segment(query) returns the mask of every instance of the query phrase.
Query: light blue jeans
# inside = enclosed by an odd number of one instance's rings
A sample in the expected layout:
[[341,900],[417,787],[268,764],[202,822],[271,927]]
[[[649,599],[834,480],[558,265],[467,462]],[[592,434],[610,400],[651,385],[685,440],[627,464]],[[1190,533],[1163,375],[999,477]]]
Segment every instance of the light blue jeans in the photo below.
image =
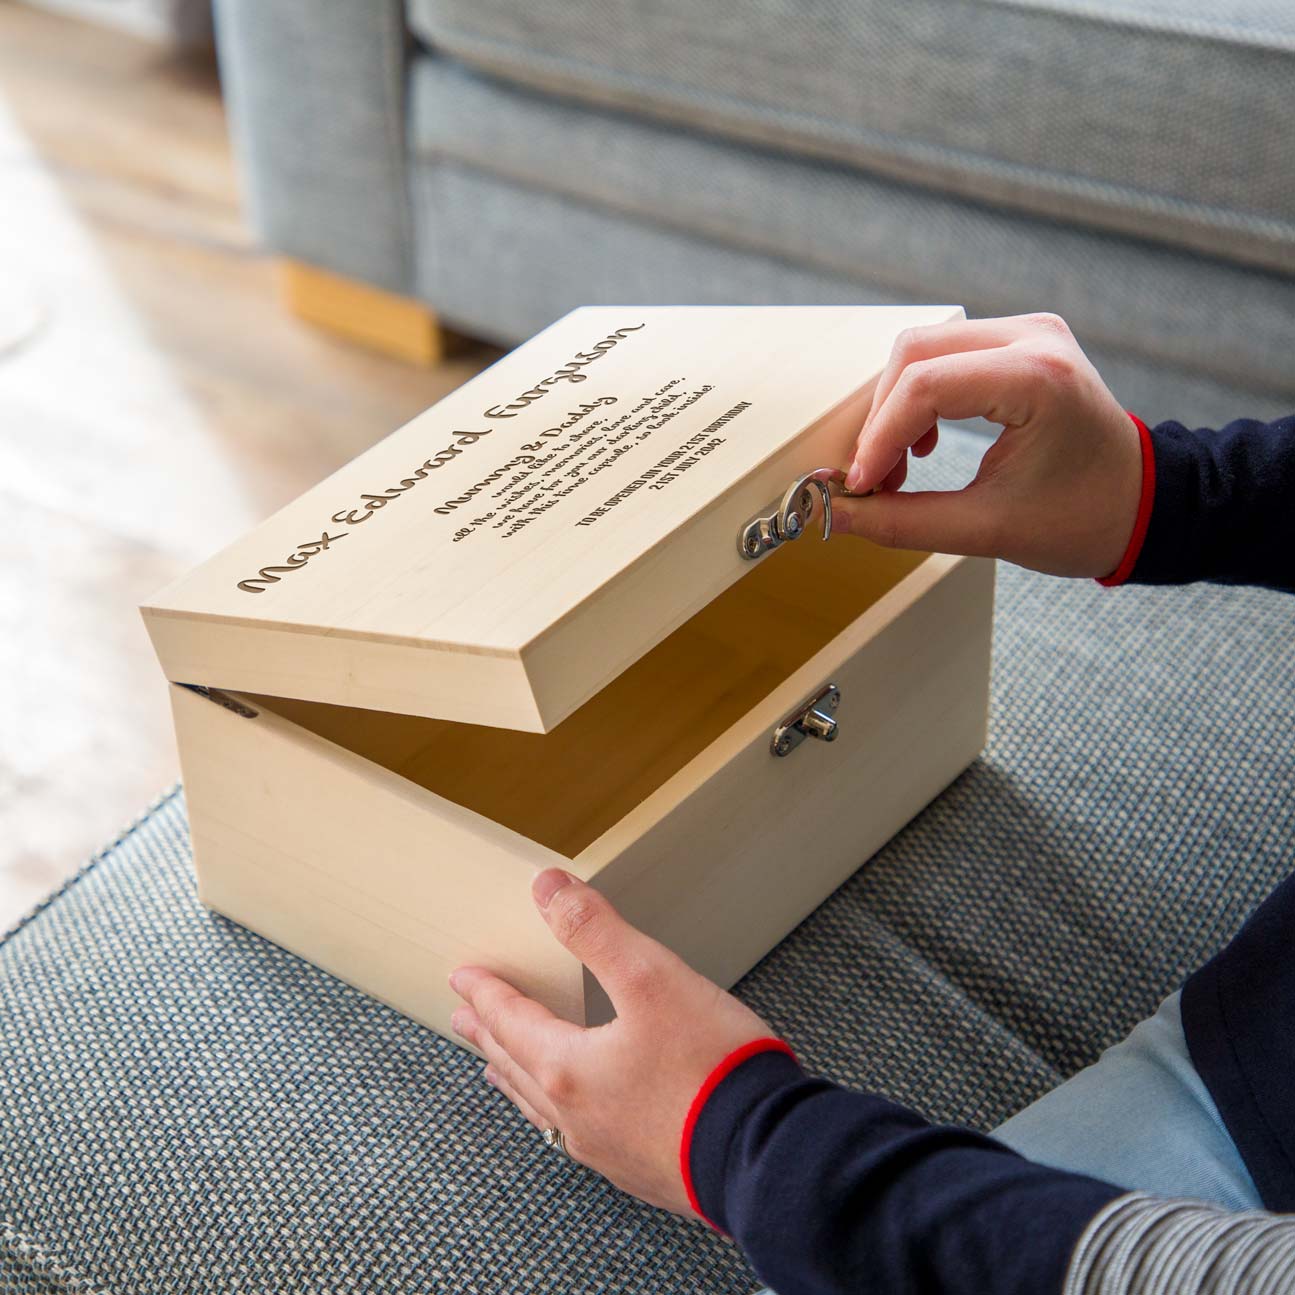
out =
[[1211,1201],[1232,1209],[1262,1208],[1257,1191],[1207,1089],[1191,1063],[1183,1031],[1178,992],[1163,1001],[1156,1014],[1138,1024],[1124,1040],[1105,1051],[1098,1060],[993,1130],[993,1136],[1031,1160],[1098,1178],[1132,1190]]
[[1033,1161],[1098,1178],[1118,1186],[1165,1196],[1198,1198],[1238,1210],[1264,1208],[1253,1183],[1207,1089],[1191,1063],[1182,1026],[1178,993],[1173,993],[1149,1019],[1138,1024],[1124,1040],[1106,1050],[1096,1062],[1035,1101],[994,1130],[991,1135]]

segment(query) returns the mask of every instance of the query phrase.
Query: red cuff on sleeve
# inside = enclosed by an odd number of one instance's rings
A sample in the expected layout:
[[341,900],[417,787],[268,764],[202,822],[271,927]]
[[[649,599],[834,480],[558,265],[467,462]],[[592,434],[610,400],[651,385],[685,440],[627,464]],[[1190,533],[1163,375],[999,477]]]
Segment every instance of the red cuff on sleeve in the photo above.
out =
[[680,1149],[680,1169],[689,1205],[697,1215],[715,1229],[715,1226],[702,1210],[693,1184],[691,1168],[691,1146],[697,1123],[709,1098],[724,1079],[748,1059],[763,1052],[778,1051],[794,1057],[793,1051],[787,1043],[774,1037],[764,1037],[750,1042],[732,1051],[717,1064],[704,1081],[690,1105],[683,1128]]
[[1135,414],[1128,414],[1138,430],[1141,450],[1142,474],[1139,503],[1134,525],[1125,553],[1115,570],[1108,575],[1097,580],[1099,584],[1106,587],[1113,587],[1123,584],[1131,575],[1142,549],[1150,522],[1155,492],[1155,466],[1154,449],[1148,427]]

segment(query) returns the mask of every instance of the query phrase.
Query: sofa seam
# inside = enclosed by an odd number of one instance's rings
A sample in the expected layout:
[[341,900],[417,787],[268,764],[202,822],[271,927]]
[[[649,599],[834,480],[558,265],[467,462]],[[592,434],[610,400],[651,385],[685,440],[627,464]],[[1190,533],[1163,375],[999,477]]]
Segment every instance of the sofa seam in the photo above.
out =
[[[944,989],[964,1006],[967,1016],[966,1025],[982,1023],[998,1029],[1020,1048],[1022,1055],[1047,1072],[1048,1086],[1039,1093],[1050,1091],[1068,1078],[1067,1073],[1006,1020],[989,1008],[972,987],[961,982],[925,948],[910,936],[885,913],[868,910],[865,915],[875,926],[880,934],[909,956],[915,973],[927,978]],[[820,1063],[815,1041],[789,1038],[789,1032],[776,1020],[771,1022],[775,1035],[793,1047],[793,1056],[801,1066],[813,1072]],[[961,1117],[948,1121],[992,1136],[993,1129],[1023,1108],[1017,1108],[988,1129],[984,1128],[981,1116],[977,1115],[976,1120]],[[913,1099],[899,1098],[874,1088],[883,1098],[913,1107],[927,1119],[927,1112]],[[741,979],[734,987],[733,994],[749,1007]],[[884,950],[885,956],[890,957],[891,950]]]
[[[717,248],[748,256],[757,255],[795,271],[839,278],[884,291],[898,303],[913,291],[892,279],[874,275],[860,275],[857,268],[826,260],[795,256],[751,236],[720,232],[708,223],[689,224],[621,202],[591,197],[566,187],[531,180],[512,171],[492,169],[446,152],[427,150],[418,159],[428,168],[442,167],[482,178],[520,193],[535,192],[557,202],[613,215],[647,229],[711,244]],[[1117,353],[1172,374],[1200,376],[1222,388],[1228,387],[1228,376],[1180,357],[1157,355],[1136,345],[1136,339],[1113,337],[1103,330],[1086,329],[1083,336],[1090,345],[1109,353]],[[1280,401],[1289,399],[1291,393],[1275,389],[1268,379],[1252,373],[1246,377],[1247,388]],[[996,298],[971,301],[971,306],[991,314],[1018,307]]]
[[[1152,35],[1196,41],[1223,42],[1240,47],[1287,56],[1295,56],[1295,32],[1288,33],[1272,28],[1248,28],[1232,23],[1184,18],[1177,22],[1160,19],[1149,13],[1117,13],[1101,3],[1081,3],[1064,7],[1053,0],[975,0],[979,7],[1009,10],[1028,15],[1040,15],[1071,25],[1099,26],[1117,30],[1131,30]],[[497,38],[476,36],[451,21],[438,20],[435,24],[437,29],[468,40],[484,41],[520,50],[520,45]],[[410,25],[420,40],[435,40],[435,36],[423,37],[416,26]]]
[[[1034,187],[1052,199],[1085,199],[1108,211],[1132,210],[1148,216],[1166,216],[1228,233],[1289,241],[1295,229],[1291,223],[1268,215],[1232,213],[1212,205],[1189,202],[1177,195],[1136,188],[1075,173],[1037,170],[1029,166],[928,141],[906,140],[891,133],[862,129],[855,136],[871,156],[862,161],[839,157],[828,149],[851,141],[834,129],[835,120],[821,114],[775,108],[718,93],[709,98],[675,80],[666,84],[682,110],[673,114],[659,104],[642,109],[655,121],[679,125],[688,122],[683,110],[691,108],[705,111],[710,103],[763,124],[779,125],[779,115],[789,129],[817,128],[821,137],[816,150],[812,140],[803,142],[819,158],[872,172],[897,182],[963,195],[962,188],[939,189],[936,178],[916,179],[898,171],[906,163],[952,171],[961,166],[971,179],[996,179],[1019,188]],[[523,61],[521,48],[507,41],[478,37],[449,26],[446,30],[479,64],[457,58],[453,46],[444,47],[451,58],[522,87],[561,94],[532,79],[512,80],[524,62],[555,76],[573,66],[597,72],[604,86],[641,95],[653,88],[647,78],[611,70],[583,60],[565,60],[557,55],[528,51]],[[757,147],[776,148],[795,156],[789,146],[772,144],[739,127],[728,132],[710,122],[693,125],[723,139],[735,139]],[[634,111],[630,106],[607,102],[595,93],[564,92],[569,101],[624,112]],[[1006,200],[1005,206],[1029,212],[1034,210],[1018,198]]]
[[[803,156],[787,146],[742,133],[729,134],[709,123],[689,128],[681,118],[653,113],[642,118],[623,105],[579,94],[548,92],[531,81],[517,81],[474,64],[460,64],[461,71],[507,94],[558,99],[564,109],[630,118],[633,128],[691,134],[719,148],[736,146],[765,154],[773,154],[785,162],[829,168],[876,183],[929,194],[934,187],[927,182],[885,172],[871,172],[862,165],[820,150]],[[984,160],[986,170],[1010,169],[1023,179],[1026,173],[1059,180],[1060,187],[1047,189],[1050,196],[1071,197],[1071,188],[1095,187],[1109,194],[1127,196],[1140,215],[1164,214],[1161,207],[1177,207],[1173,214],[1219,232],[1268,238],[1288,244],[1295,240],[1295,220],[1234,211],[1212,204],[1188,202],[1179,197],[1057,172],[1033,171],[1023,164]],[[477,166],[481,163],[415,137],[410,140],[410,154],[417,159],[445,157]],[[936,189],[944,199],[991,213],[999,211],[999,204],[974,197],[958,189]],[[1076,228],[1108,236],[1147,241],[1147,235],[1104,225],[1071,224]],[[955,160],[966,159],[974,166],[982,165],[979,155],[932,145],[923,146]],[[1029,218],[1050,223],[1060,218],[1015,203],[1011,206]],[[1200,249],[1175,243],[1153,242],[1181,254],[1201,254]],[[1233,262],[1215,253],[1203,253],[1246,271],[1256,268],[1247,262]],[[828,119],[800,112],[797,117],[831,124]],[[458,61],[431,53],[427,57],[440,63]]]

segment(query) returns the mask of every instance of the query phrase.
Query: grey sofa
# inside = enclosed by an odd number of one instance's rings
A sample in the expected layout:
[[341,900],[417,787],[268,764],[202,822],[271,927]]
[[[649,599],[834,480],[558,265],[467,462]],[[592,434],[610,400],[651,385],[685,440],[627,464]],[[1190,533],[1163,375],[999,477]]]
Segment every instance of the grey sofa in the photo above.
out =
[[[713,1233],[642,1205],[552,1152],[481,1076],[470,1054],[197,904],[182,799],[172,794],[8,937],[0,937],[0,1295],[749,1295],[757,1283],[736,1250]],[[737,991],[817,1072],[909,1102],[928,1115],[987,1129],[1098,1055],[1228,939],[1295,858],[1295,598],[1263,590],[1202,585],[1180,590],[1055,580],[1003,564],[999,572],[989,747],[977,762],[740,982]],[[922,486],[945,489],[967,478],[980,454],[980,440],[953,431],[937,456],[914,467]]]
[[1243,412],[1272,417],[1295,404],[1295,5],[1278,0],[856,0],[249,0],[217,0],[218,43],[250,210],[264,242],[276,252],[423,300],[459,330],[509,345],[581,302],[962,301],[974,315],[1047,308],[1064,313],[1127,405],[1148,416],[1210,422]]

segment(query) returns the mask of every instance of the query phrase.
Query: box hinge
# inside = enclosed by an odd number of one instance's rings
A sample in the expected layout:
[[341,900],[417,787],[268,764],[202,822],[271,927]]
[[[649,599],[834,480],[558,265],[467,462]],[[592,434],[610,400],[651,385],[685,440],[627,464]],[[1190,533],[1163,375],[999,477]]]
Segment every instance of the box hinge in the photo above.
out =
[[226,693],[216,689],[201,685],[180,683],[179,686],[206,698],[210,701],[244,718],[255,718],[259,715],[256,710]]
[[829,742],[834,741],[838,735],[838,721],[833,717],[840,705],[841,693],[837,685],[829,683],[805,701],[783,720],[774,731],[771,741],[771,751],[774,756],[783,757],[789,754],[808,737]]

